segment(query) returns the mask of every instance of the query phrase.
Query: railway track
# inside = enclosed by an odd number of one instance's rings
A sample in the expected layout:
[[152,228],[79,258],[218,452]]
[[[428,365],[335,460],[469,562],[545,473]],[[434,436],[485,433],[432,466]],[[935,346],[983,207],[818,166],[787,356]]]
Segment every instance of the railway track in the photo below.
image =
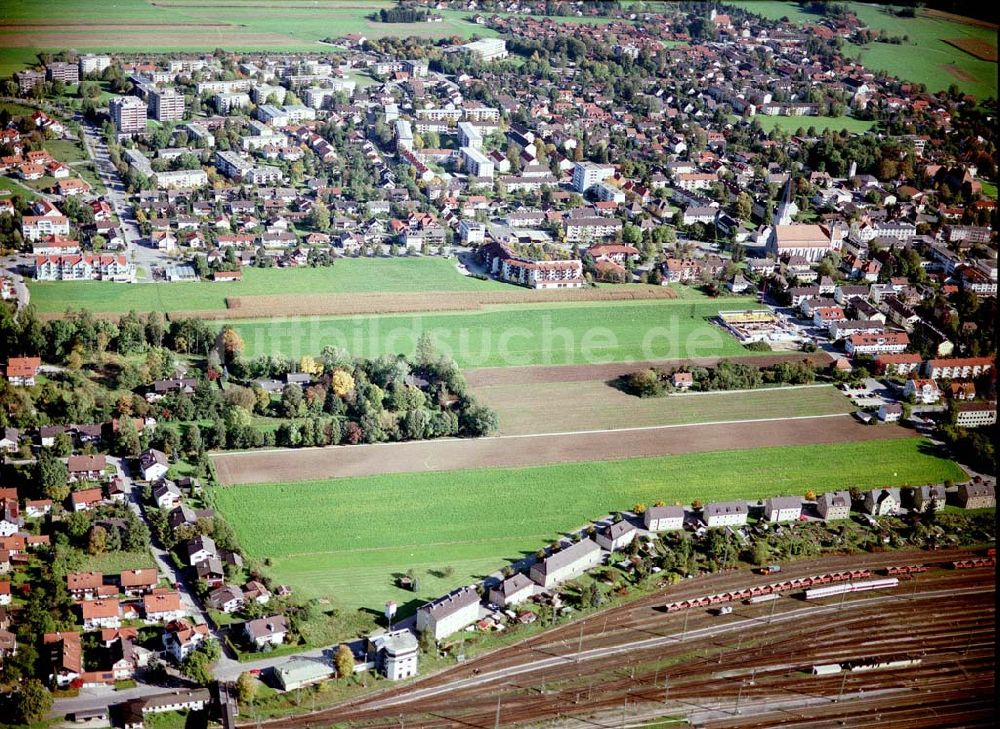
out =
[[[746,570],[687,581],[666,591],[560,627],[423,680],[319,712],[260,723],[271,729],[296,729],[347,722],[356,727],[494,727],[524,724],[553,721],[553,726],[635,726],[658,715],[688,715],[698,726],[860,726],[880,714],[879,727],[978,726],[992,712],[995,652],[994,572],[986,569],[950,570],[936,568],[902,578],[895,590],[806,602],[796,595],[761,605],[734,605],[733,613],[721,620],[699,609],[665,614],[665,601],[757,583]],[[786,571],[792,577],[829,572],[842,562],[875,570],[893,565],[969,558],[973,554],[954,549],[946,553],[900,553],[838,558],[796,564]],[[813,676],[805,674],[813,664],[918,653],[923,663],[908,668]]]

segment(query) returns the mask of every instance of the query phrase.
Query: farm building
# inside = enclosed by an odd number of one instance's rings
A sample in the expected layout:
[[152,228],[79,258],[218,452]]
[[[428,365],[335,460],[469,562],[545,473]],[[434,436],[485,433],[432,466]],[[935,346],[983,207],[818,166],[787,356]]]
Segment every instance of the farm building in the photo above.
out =
[[784,496],[768,498],[765,502],[764,514],[767,521],[774,523],[779,522],[795,521],[800,517],[802,505],[799,497]]
[[416,625],[418,632],[430,631],[435,640],[440,640],[479,620],[479,611],[480,597],[473,587],[465,587],[418,608]]
[[706,526],[710,527],[733,526],[740,526],[746,524],[748,515],[748,508],[746,503],[741,501],[719,502],[706,504],[703,509],[703,520]]
[[817,510],[822,518],[829,521],[833,520],[849,518],[851,507],[851,498],[849,492],[845,491],[838,491],[821,494],[817,500]]
[[532,566],[529,575],[534,582],[546,588],[577,576],[597,565],[603,560],[603,554],[599,546],[592,539],[584,539],[579,542],[551,555]]
[[534,584],[524,573],[517,573],[490,590],[489,595],[490,602],[501,607],[505,607],[517,604],[526,600],[533,594]]
[[644,521],[644,525],[647,530],[655,532],[682,529],[684,520],[684,509],[680,506],[655,506],[647,509],[643,515]]
[[625,521],[621,521],[608,526],[598,531],[596,536],[596,540],[599,546],[609,551],[614,551],[622,549],[630,544],[636,536],[637,532],[636,527]]

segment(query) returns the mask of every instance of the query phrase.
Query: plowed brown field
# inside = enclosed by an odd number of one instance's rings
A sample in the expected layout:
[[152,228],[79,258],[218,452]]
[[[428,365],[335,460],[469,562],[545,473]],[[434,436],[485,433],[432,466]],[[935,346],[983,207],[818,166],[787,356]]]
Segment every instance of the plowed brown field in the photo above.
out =
[[600,431],[497,437],[470,440],[456,439],[383,444],[226,453],[213,456],[218,479],[224,485],[279,482],[400,473],[498,467],[520,467],[560,463],[661,456],[710,451],[900,438],[911,434],[898,427],[872,427],[863,425],[850,416],[836,415],[775,420],[657,427],[638,430]]

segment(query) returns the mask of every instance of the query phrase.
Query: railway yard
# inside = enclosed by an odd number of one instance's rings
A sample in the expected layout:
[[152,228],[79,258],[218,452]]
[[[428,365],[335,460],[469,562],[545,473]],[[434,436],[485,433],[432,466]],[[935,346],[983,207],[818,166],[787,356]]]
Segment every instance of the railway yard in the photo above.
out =
[[[378,727],[483,727],[542,724],[559,727],[665,726],[684,722],[701,727],[864,727],[952,727],[993,726],[995,666],[995,561],[964,549],[934,552],[899,551],[801,561],[784,567],[780,580],[741,569],[690,579],[638,600],[554,627],[520,643],[471,659],[435,675],[331,709],[263,722],[259,726],[284,729],[342,724]],[[724,615],[704,606],[668,610],[668,604],[785,583],[778,599],[756,604],[731,600],[732,612]],[[832,583],[825,576],[853,572],[853,580],[898,576],[897,587],[851,592],[805,601],[804,586]],[[812,675],[813,665],[844,663],[845,669],[828,675]],[[903,665],[853,670],[847,664],[895,662]]]

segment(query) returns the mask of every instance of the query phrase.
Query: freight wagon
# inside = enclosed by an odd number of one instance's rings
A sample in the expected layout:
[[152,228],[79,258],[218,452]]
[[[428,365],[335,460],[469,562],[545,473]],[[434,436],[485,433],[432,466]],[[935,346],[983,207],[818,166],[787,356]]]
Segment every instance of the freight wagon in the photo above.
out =
[[771,593],[769,594],[762,594],[751,597],[745,601],[748,604],[756,604],[776,600],[780,597],[779,593]]

